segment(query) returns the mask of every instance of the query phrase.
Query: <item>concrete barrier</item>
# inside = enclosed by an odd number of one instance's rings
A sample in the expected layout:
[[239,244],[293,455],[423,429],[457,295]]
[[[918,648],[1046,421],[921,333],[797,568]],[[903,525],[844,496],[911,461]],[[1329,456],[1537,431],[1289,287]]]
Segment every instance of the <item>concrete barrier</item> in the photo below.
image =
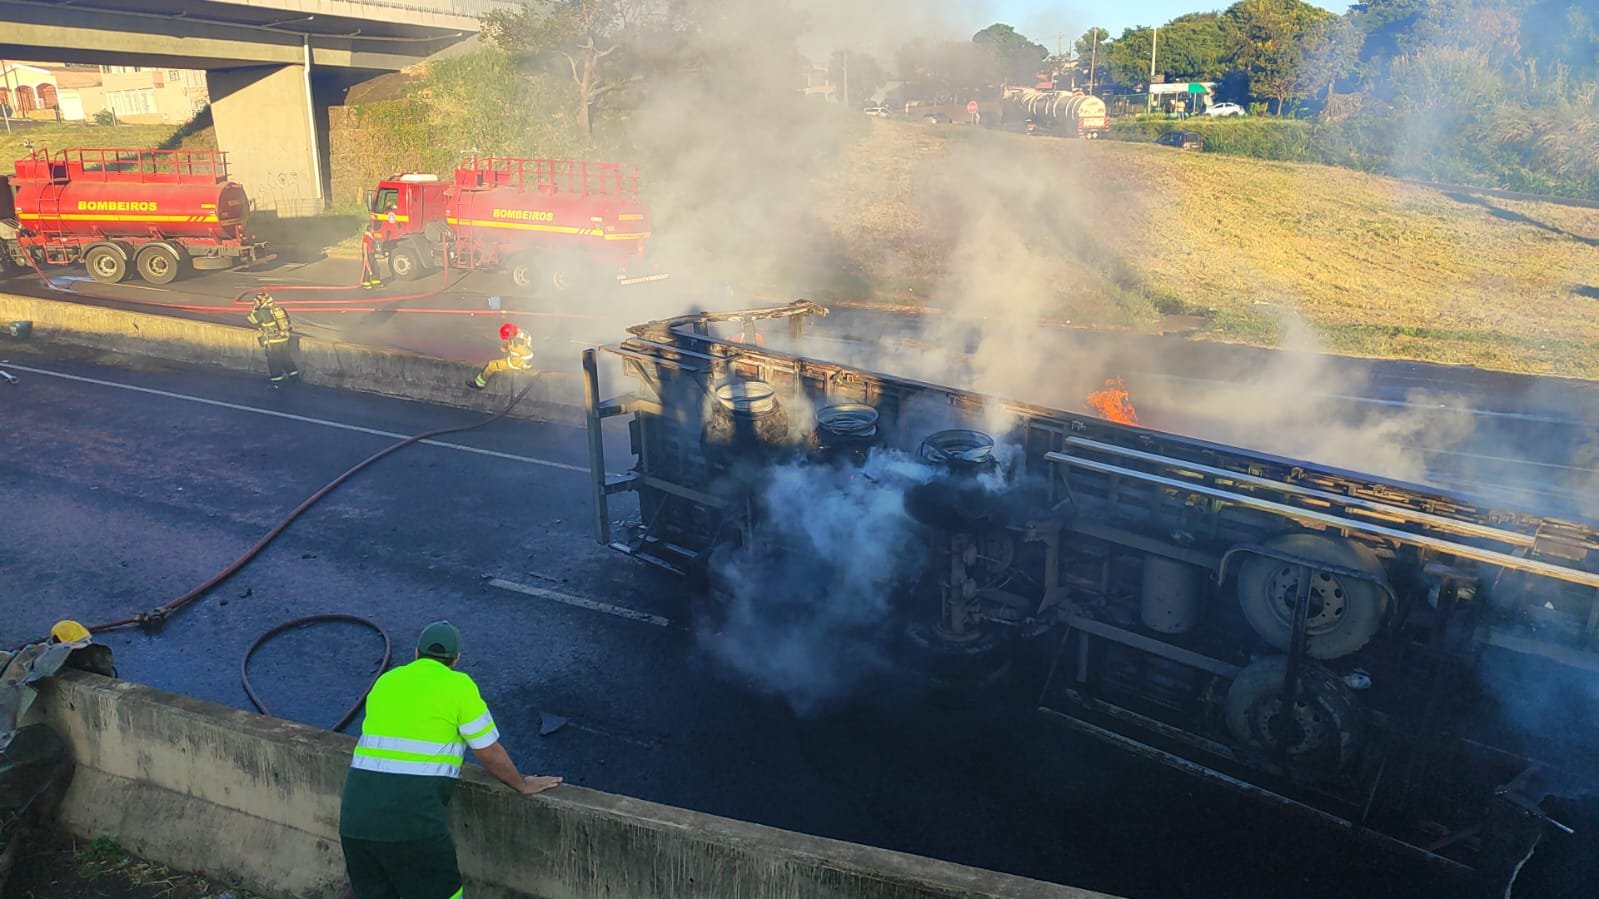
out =
[[[266,374],[264,355],[251,328],[39,298],[0,293],[0,323],[30,319],[36,339]],[[499,376],[483,392],[467,389],[464,382],[479,371],[476,365],[398,351],[299,336],[296,354],[304,382],[481,411],[499,411],[524,384],[521,376]],[[513,413],[518,417],[568,423],[584,422],[580,387],[575,377],[535,377],[533,389]]]
[[[59,814],[66,829],[86,839],[108,833],[131,852],[167,866],[230,879],[270,896],[331,899],[343,888],[342,855],[337,835],[339,797],[354,738],[81,672],[70,672],[43,684],[35,714],[65,736],[79,765]],[[813,837],[571,786],[528,799],[517,795],[469,765],[451,806],[462,868],[473,898],[500,897],[667,899],[758,897],[780,899],[920,899],[926,897],[1085,899],[1098,894],[880,849]]]

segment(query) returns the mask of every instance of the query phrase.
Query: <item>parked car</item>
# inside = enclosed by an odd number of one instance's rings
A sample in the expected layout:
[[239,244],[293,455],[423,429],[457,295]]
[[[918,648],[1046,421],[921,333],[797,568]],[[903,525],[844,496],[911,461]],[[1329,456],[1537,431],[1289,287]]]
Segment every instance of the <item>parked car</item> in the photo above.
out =
[[1211,117],[1218,117],[1247,116],[1247,111],[1237,103],[1228,102],[1214,104],[1204,111],[1203,115]]
[[927,123],[932,124],[949,124],[953,121],[949,116],[943,113],[935,112],[922,114],[922,120]]
[[1202,135],[1197,132],[1188,130],[1174,130],[1162,133],[1157,137],[1155,142],[1160,145],[1169,146],[1184,149],[1203,150],[1204,143]]
[[882,105],[872,105],[864,108],[863,110],[867,115],[882,118],[887,118],[891,116],[891,112],[888,106]]

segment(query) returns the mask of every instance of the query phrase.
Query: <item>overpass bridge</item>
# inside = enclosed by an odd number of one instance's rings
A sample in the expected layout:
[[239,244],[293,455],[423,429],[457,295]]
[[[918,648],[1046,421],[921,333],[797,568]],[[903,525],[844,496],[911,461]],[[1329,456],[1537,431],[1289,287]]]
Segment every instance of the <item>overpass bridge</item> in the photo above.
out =
[[351,84],[383,72],[401,70],[478,32],[479,17],[493,9],[517,5],[513,0],[0,0],[0,58],[9,58],[206,70],[218,143],[228,153],[232,177],[247,186],[257,209],[271,209],[284,216],[313,214],[325,207],[327,192],[327,106]]

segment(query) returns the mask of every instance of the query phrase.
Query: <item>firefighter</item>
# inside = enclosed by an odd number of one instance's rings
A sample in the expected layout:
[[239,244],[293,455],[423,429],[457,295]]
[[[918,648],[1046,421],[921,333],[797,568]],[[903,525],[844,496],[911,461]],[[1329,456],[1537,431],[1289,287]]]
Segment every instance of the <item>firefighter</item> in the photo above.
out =
[[499,330],[504,357],[494,359],[487,363],[479,374],[467,382],[468,387],[480,390],[487,387],[489,378],[503,371],[531,371],[534,355],[531,342],[531,335],[510,323],[504,323]]
[[361,288],[370,289],[381,287],[383,282],[380,277],[376,258],[378,250],[376,236],[369,230],[362,233],[362,266]]
[[456,669],[460,655],[460,633],[446,620],[427,625],[418,639],[415,661],[382,674],[365,699],[365,715],[342,792],[339,830],[349,882],[357,899],[454,899],[461,896],[462,881],[451,832],[448,807],[468,746],[491,775],[523,795],[534,795],[561,784],[562,777],[521,775],[502,744],[495,722],[471,677]]
[[287,312],[278,306],[269,293],[262,291],[254,295],[249,319],[258,329],[257,341],[264,348],[272,389],[278,389],[286,378],[298,378],[300,373],[291,356],[290,344],[293,338],[292,325]]

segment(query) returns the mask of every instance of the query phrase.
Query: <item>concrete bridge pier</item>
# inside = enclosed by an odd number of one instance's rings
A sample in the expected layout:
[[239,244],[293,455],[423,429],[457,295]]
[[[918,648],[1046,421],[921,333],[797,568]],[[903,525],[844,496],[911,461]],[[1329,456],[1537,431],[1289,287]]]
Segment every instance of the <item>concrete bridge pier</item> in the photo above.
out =
[[231,179],[245,186],[255,211],[274,211],[279,217],[299,217],[319,214],[327,207],[326,104],[317,102],[315,84],[305,65],[274,65],[214,70],[207,71],[212,114],[219,148],[227,153]]

